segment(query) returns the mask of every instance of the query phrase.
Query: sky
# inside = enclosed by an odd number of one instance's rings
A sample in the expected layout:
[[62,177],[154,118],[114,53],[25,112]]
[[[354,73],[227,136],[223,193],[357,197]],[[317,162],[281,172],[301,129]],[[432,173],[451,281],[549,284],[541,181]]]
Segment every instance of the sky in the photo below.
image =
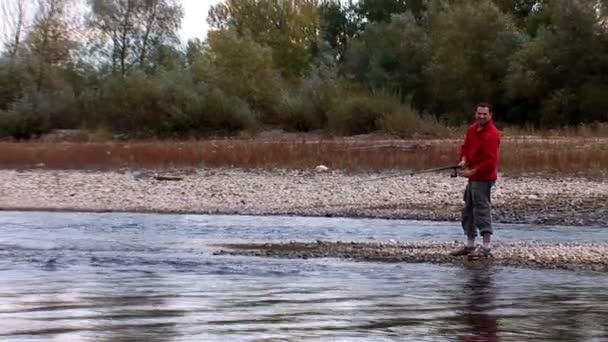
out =
[[209,28],[206,21],[208,11],[211,5],[215,5],[223,0],[182,0],[184,11],[184,17],[182,21],[182,27],[180,31],[180,36],[185,43],[188,39],[195,38],[204,39]]
[[[180,31],[180,37],[184,43],[189,39],[194,38],[204,39],[209,28],[206,21],[208,11],[210,6],[222,2],[222,0],[181,0],[184,10],[184,17],[182,21],[182,27]],[[5,37],[4,35],[5,31],[10,32],[10,30],[6,27],[6,23],[2,23],[0,26],[0,42],[4,41]],[[7,6],[13,1],[11,0],[0,0],[0,8]]]

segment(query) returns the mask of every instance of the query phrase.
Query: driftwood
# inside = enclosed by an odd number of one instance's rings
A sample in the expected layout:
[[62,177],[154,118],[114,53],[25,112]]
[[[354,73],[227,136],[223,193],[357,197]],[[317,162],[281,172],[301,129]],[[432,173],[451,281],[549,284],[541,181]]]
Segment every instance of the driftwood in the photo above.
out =
[[424,144],[416,143],[398,143],[392,142],[390,143],[371,144],[357,145],[351,145],[345,146],[345,150],[356,151],[365,151],[385,149],[391,149],[398,150],[404,152],[414,152],[418,151],[425,150],[431,147],[431,144],[423,143]]
[[166,176],[160,175],[156,175],[153,177],[155,180],[164,181],[180,181],[184,178],[183,177],[173,176]]

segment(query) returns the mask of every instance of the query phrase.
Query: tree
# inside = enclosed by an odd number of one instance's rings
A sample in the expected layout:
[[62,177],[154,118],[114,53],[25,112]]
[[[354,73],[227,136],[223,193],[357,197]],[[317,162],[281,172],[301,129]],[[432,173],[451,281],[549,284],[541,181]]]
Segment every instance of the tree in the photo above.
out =
[[343,6],[338,0],[329,0],[321,3],[319,10],[320,14],[321,38],[329,44],[331,48],[335,51],[334,57],[342,62],[345,53],[354,37],[356,37],[361,26],[360,18],[356,13],[356,7],[351,1],[347,6]]
[[[90,0],[92,11],[92,17],[89,23],[91,27],[99,31],[101,35],[97,44],[100,49],[105,55],[111,57],[112,71],[118,71],[124,76],[136,58],[136,48],[134,42],[139,32],[136,26],[136,8],[139,2],[136,0]],[[110,42],[108,47],[108,38]]]
[[89,0],[92,12],[88,25],[99,33],[96,44],[97,48],[110,63],[113,71],[124,75],[135,66],[141,69],[148,67],[154,68],[154,65],[149,65],[150,52],[164,45],[169,45],[177,43],[177,35],[183,15],[183,10],[180,4],[174,0]]
[[186,61],[188,66],[191,67],[199,59],[203,58],[206,46],[204,42],[197,38],[188,40],[185,53]]
[[490,0],[482,0],[473,4],[467,1],[457,2],[453,4],[440,4],[430,10],[429,17],[430,57],[425,69],[425,76],[430,104],[429,109],[434,113],[452,114],[445,117],[453,121],[460,122],[470,119],[469,113],[476,102],[485,100],[499,105],[504,93],[503,81],[508,71],[508,61],[525,39],[516,28],[508,16],[503,13]]
[[412,13],[408,12],[404,14],[393,15],[390,23],[381,22],[369,24],[359,38],[354,42],[348,51],[345,66],[347,73],[371,88],[383,88],[395,93],[399,93],[403,97],[412,96],[415,103],[419,106],[423,106],[424,83],[422,71],[428,58],[428,37],[425,31],[416,21]]
[[146,67],[146,59],[148,59],[150,54],[150,50],[158,49],[155,54],[162,54],[166,55],[171,50],[171,46],[179,41],[177,33],[181,25],[181,20],[183,17],[183,8],[174,0],[145,0],[142,6],[141,24],[142,28],[141,38],[139,40],[139,65],[142,70]]
[[0,9],[0,17],[3,23],[2,31],[4,34],[3,40],[5,44],[6,52],[10,60],[14,62],[14,60],[21,45],[24,33],[25,33],[26,15],[25,0],[3,0]]
[[50,75],[54,67],[63,67],[71,62],[71,52],[76,48],[77,44],[73,38],[69,21],[65,11],[71,3],[71,0],[38,0],[38,9],[35,17],[33,21],[32,28],[26,39],[27,51],[27,55],[30,60],[30,68],[34,75],[36,91],[41,91],[45,83],[51,82]]
[[535,8],[541,4],[544,0],[492,0],[504,13],[511,14],[518,23],[523,23],[528,16],[533,12]]
[[209,10],[208,21],[211,27],[217,30],[231,29],[243,36],[250,36],[255,42],[272,47],[273,61],[285,77],[297,77],[306,73],[309,67],[312,56],[312,49],[315,45],[318,38],[320,25],[317,0],[286,0],[282,1],[268,0],[229,0],[214,6]]
[[357,13],[370,22],[389,22],[393,14],[403,13],[408,11],[412,13],[416,18],[420,18],[422,14],[426,9],[427,0],[361,0],[358,4]]
[[3,24],[1,28],[3,35],[2,40],[4,44],[3,56],[0,55],[0,109],[5,109],[20,96],[21,90],[21,81],[17,74],[17,59],[19,51],[22,49],[23,42],[23,38],[26,32],[26,11],[25,0],[2,0],[0,10],[0,18]]
[[535,38],[527,43],[514,55],[507,81],[508,95],[514,100],[527,102],[531,110],[530,121],[536,124],[547,126],[571,124],[598,119],[603,120],[607,119],[608,104],[602,95],[608,84],[608,35],[595,4],[590,2],[574,2],[566,0],[558,0],[544,5],[539,15],[544,21],[540,23],[539,31]]
[[228,95],[232,95],[244,100],[254,109],[258,110],[262,115],[262,119],[268,123],[277,123],[279,119],[274,116],[276,102],[281,93],[281,80],[278,73],[273,67],[272,52],[270,48],[257,43],[251,38],[246,36],[242,37],[232,30],[222,30],[209,33],[208,41],[209,45],[205,62],[208,66],[197,70],[206,74],[202,76],[194,75],[194,77],[218,87]]

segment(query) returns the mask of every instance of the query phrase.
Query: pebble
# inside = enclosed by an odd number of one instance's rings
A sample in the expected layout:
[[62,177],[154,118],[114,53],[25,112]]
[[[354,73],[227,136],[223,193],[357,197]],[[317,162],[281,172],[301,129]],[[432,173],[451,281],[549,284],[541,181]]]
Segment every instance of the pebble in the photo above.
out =
[[608,243],[601,244],[580,243],[562,244],[519,242],[496,242],[492,250],[493,257],[488,259],[470,260],[465,257],[455,257],[448,255],[451,251],[461,247],[461,243],[451,242],[412,242],[393,244],[353,242],[347,243],[340,241],[325,241],[321,243],[317,241],[309,243],[305,242],[253,244],[234,244],[221,246],[228,249],[220,249],[214,255],[234,255],[259,256],[263,253],[267,257],[294,258],[325,258],[329,257],[358,260],[385,262],[423,262],[445,264],[457,264],[486,262],[498,265],[547,269],[584,270],[608,272]]
[[[108,171],[31,169],[27,170],[1,170],[0,208],[6,210],[23,209],[58,210],[158,212],[216,214],[287,215],[342,217],[367,217],[401,219],[458,221],[463,202],[461,197],[467,181],[463,178],[451,178],[449,174],[431,173],[377,179],[391,174],[377,173],[346,174],[335,170],[331,172],[280,170],[202,169],[185,174],[173,171],[184,178],[180,181],[159,181],[147,176],[156,174],[157,170]],[[500,175],[492,192],[493,221],[504,223],[519,223],[553,225],[596,226],[608,227],[608,182],[602,178],[595,179],[537,175],[511,177]],[[163,174],[171,175],[171,171],[163,170]]]

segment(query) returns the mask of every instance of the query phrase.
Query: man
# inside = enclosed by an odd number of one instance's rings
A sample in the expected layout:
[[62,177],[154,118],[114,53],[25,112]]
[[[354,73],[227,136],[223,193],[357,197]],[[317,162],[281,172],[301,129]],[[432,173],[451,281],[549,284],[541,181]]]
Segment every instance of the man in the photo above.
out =
[[[500,134],[493,122],[491,104],[481,103],[476,106],[475,117],[475,122],[469,126],[459,154],[460,160],[459,164],[461,176],[468,178],[468,183],[464,192],[464,199],[465,205],[462,211],[462,225],[467,241],[464,247],[451,253],[454,256],[470,255],[470,257],[491,256],[491,239],[493,232],[491,216],[491,190],[497,178],[500,138]],[[477,251],[475,247],[475,240],[478,235],[478,230],[483,239],[483,244]]]

